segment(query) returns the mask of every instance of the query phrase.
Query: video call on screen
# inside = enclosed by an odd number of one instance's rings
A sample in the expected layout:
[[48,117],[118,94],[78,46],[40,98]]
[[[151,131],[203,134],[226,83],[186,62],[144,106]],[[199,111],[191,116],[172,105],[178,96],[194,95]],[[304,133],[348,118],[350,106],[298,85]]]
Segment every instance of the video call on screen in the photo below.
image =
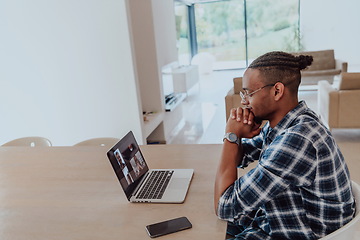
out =
[[124,149],[117,148],[113,151],[116,162],[113,163],[117,165],[117,172],[120,182],[124,189],[125,189],[132,183],[140,177],[147,169],[147,167],[142,155],[138,148],[135,144],[130,144]]

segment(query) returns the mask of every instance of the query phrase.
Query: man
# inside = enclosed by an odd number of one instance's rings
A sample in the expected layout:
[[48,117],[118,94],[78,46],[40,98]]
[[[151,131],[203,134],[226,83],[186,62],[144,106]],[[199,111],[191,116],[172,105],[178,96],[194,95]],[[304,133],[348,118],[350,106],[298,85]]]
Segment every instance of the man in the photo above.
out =
[[[306,106],[304,101],[299,102],[297,94],[301,78],[300,70],[304,69],[311,64],[313,60],[311,56],[295,56],[282,52],[270,52],[256,59],[244,73],[243,82],[242,102],[247,108],[232,109],[226,127],[222,153],[217,172],[215,184],[214,199],[216,213],[220,218],[228,221],[228,228],[235,239],[318,239],[338,229],[351,220],[355,211],[355,206],[348,169],[343,157],[331,134],[318,118],[316,114]],[[239,179],[237,173],[237,167],[245,167],[254,160],[258,160],[257,166]],[[259,120],[268,120],[264,127],[260,128]]]

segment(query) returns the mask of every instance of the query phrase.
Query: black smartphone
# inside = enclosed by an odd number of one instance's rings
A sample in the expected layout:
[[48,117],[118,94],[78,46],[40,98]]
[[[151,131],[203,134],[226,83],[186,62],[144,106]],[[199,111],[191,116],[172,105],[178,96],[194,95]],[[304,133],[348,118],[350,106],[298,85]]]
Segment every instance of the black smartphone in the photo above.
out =
[[181,217],[179,218],[173,219],[149,225],[146,226],[146,229],[149,235],[149,236],[153,238],[172,233],[191,228],[193,226],[192,225],[189,220],[185,217]]

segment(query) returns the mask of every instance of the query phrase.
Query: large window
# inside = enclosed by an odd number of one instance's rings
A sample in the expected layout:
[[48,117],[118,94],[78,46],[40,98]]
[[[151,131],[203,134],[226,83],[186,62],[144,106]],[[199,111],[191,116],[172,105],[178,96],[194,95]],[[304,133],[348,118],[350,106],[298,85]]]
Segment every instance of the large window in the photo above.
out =
[[244,10],[244,5],[238,0],[232,0],[228,1],[224,1],[200,4],[195,4],[195,21],[198,52],[209,52],[215,57],[217,64],[217,68],[228,68],[233,66],[239,68],[247,67],[246,66],[245,23]]
[[175,12],[177,36],[177,44],[179,59],[179,64],[182,65],[189,65],[190,63],[191,55],[190,44],[189,22],[188,11],[188,6],[179,2],[175,2]]
[[[197,53],[206,52],[211,54],[216,58],[215,69],[226,69],[245,68],[251,60],[266,52],[277,50],[292,52],[301,50],[299,31],[299,0],[238,0],[216,1],[201,1],[197,0],[187,6],[184,4],[176,4],[177,25],[181,23],[181,27],[178,27],[179,60],[184,65],[184,59],[189,59]],[[193,12],[195,18],[188,18],[189,10]],[[194,36],[190,39],[189,32],[194,32]]]
[[276,50],[287,51],[299,51],[299,25],[298,27],[299,19],[299,12],[298,0],[246,0],[247,14],[247,29],[248,51],[248,59],[251,60],[267,52]]

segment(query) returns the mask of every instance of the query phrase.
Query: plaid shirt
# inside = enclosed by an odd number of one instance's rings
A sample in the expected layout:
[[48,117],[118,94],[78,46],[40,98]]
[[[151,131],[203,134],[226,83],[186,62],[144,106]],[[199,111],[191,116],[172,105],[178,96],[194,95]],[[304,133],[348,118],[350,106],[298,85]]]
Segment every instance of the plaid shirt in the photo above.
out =
[[251,139],[244,139],[242,143],[244,156],[240,167],[245,167],[255,160],[259,160],[257,166],[245,175],[236,180],[223,194],[218,203],[218,217],[241,226],[245,229],[240,235],[245,239],[318,239],[336,230],[351,220],[355,211],[355,205],[352,193],[349,172],[343,157],[331,134],[320,121],[314,112],[302,101],[279,122],[272,130],[267,122],[259,135]]

